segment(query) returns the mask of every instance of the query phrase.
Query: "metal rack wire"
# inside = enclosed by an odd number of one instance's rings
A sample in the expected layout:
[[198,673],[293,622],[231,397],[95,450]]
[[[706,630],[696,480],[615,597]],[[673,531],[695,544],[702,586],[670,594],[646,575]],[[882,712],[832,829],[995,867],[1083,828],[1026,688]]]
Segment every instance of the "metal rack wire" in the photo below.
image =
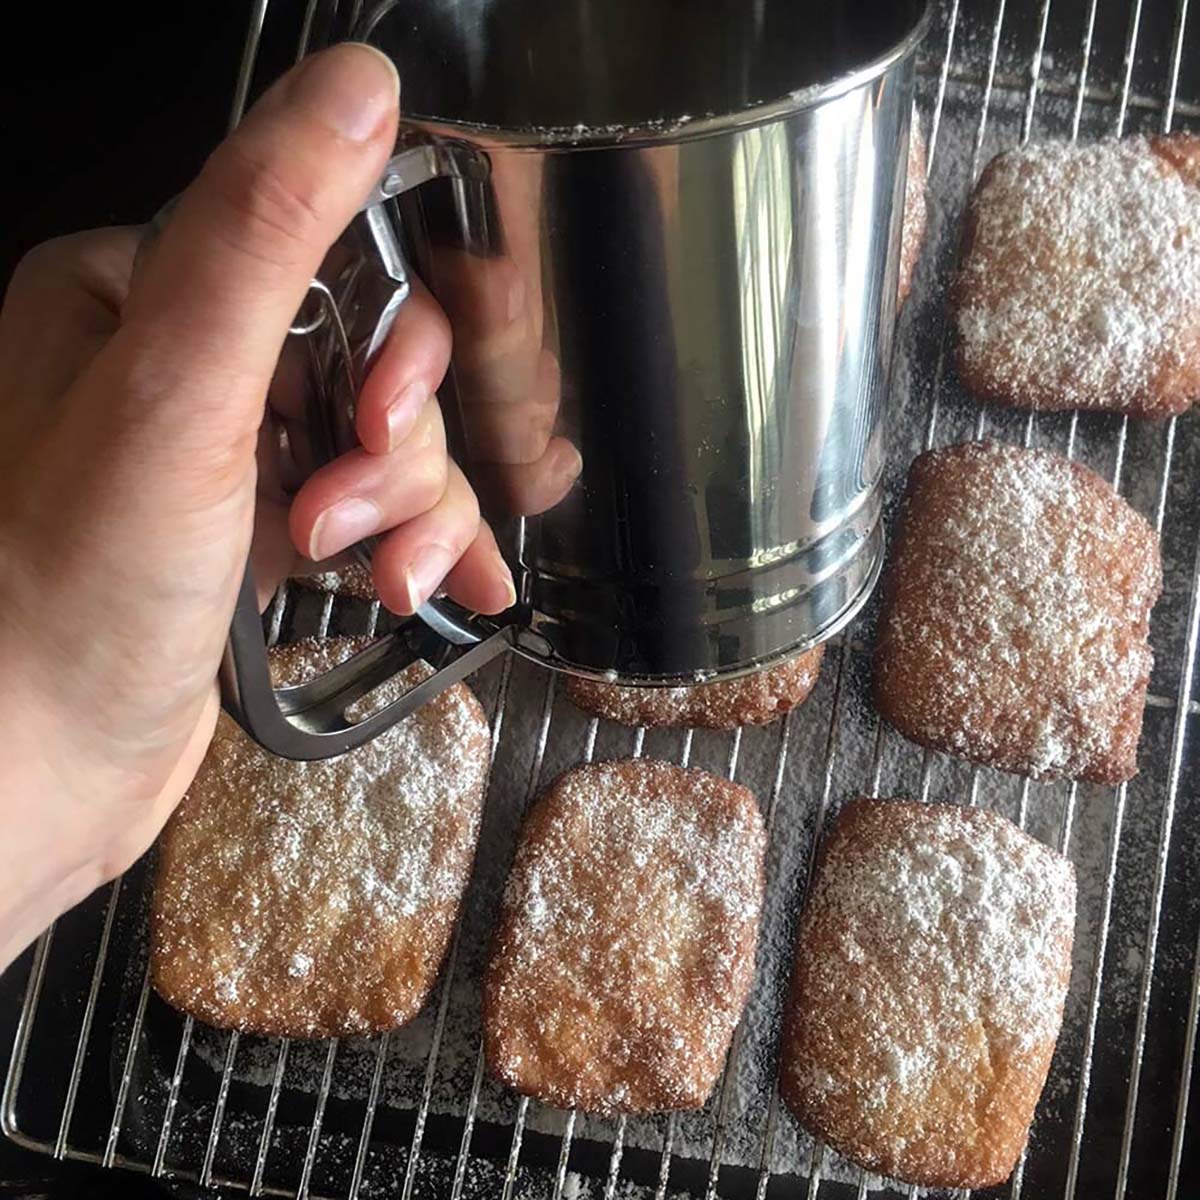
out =
[[[1160,659],[1148,707],[1143,777],[1116,789],[1024,783],[915,750],[876,720],[863,700],[870,612],[830,650],[818,696],[767,731],[735,731],[729,738],[687,731],[653,749],[759,781],[771,843],[795,851],[770,884],[784,894],[779,935],[763,953],[760,974],[785,981],[789,921],[811,876],[820,832],[848,794],[897,792],[997,805],[1078,862],[1090,934],[1080,940],[1071,993],[1072,1033],[1064,1035],[1051,1077],[1060,1098],[1043,1104],[1028,1153],[1009,1184],[988,1196],[1192,1195],[1187,1169],[1200,1134],[1189,1117],[1200,1005],[1200,901],[1180,893],[1179,877],[1200,855],[1194,684],[1200,625],[1200,505],[1191,481],[1200,467],[1200,432],[1195,415],[1148,427],[1102,417],[1019,416],[977,407],[962,397],[947,365],[949,342],[942,294],[965,193],[994,148],[1031,137],[1120,135],[1130,126],[1166,130],[1200,115],[1200,100],[1181,100],[1189,0],[1163,10],[1132,0],[1115,46],[1096,36],[1113,21],[1095,0],[977,5],[946,0],[926,46],[919,95],[929,137],[928,180],[944,225],[933,233],[902,340],[904,397],[891,452],[896,484],[915,450],[983,434],[1054,447],[1099,466],[1152,520],[1168,544],[1168,589],[1153,626]],[[54,1156],[273,1195],[306,1197],[438,1196],[664,1197],[679,1190],[715,1197],[916,1195],[917,1190],[875,1179],[799,1135],[777,1101],[772,1023],[747,1019],[738,1027],[722,1078],[697,1130],[673,1115],[652,1123],[619,1118],[600,1135],[573,1112],[544,1133],[550,1115],[529,1099],[500,1100],[505,1119],[495,1119],[478,1035],[468,1046],[465,1096],[448,1110],[440,1095],[459,983],[473,950],[460,924],[418,1047],[411,1103],[397,1104],[388,1089],[399,1033],[369,1043],[359,1089],[344,1099],[334,1081],[349,1046],[332,1040],[317,1052],[299,1088],[290,1074],[301,1049],[283,1039],[268,1046],[265,1072],[246,1082],[247,1041],[232,1033],[201,1061],[199,1026],[159,1011],[144,958],[141,882],[136,872],[38,941],[0,1110],[7,1135]],[[590,761],[602,742],[638,756],[656,736],[585,722],[556,702],[554,679],[508,661],[481,683],[491,698],[493,748],[516,815],[559,759]],[[341,601],[280,594],[271,615],[274,639],[308,622],[320,634],[357,620],[368,631],[381,618],[377,607],[344,615]],[[292,32],[297,55],[352,25],[354,4],[309,0]],[[235,123],[249,97],[271,0],[255,0],[233,112]],[[1166,70],[1143,51],[1146,23],[1165,17]],[[1132,1001],[1121,1002],[1113,978],[1125,980]],[[161,1078],[145,1067],[158,1054]],[[195,1073],[207,1077],[196,1101]]]

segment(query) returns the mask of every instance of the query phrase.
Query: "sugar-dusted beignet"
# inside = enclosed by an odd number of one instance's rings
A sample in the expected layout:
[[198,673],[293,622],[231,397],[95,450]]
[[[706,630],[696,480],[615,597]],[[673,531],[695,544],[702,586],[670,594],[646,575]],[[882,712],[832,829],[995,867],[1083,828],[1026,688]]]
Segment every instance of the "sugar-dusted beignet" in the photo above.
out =
[[559,1107],[606,1113],[688,1109],[702,1106],[717,1079],[752,980],[763,889],[764,827],[755,801],[748,789],[701,771],[641,758],[582,766],[563,774],[535,803],[525,825],[504,898],[484,991],[485,1056],[492,1074],[518,1091]]
[[1070,971],[1075,902],[1072,864],[991,810],[884,800],[857,800],[847,804],[828,838],[801,922],[782,1047],[780,1085],[783,1098],[803,1125],[853,1161],[891,1177],[934,1187],[987,1187],[1008,1178],[1022,1150],[1058,1036]]
[[819,646],[787,661],[739,678],[689,686],[669,687],[631,687],[599,682],[572,676],[567,677],[567,694],[574,704],[590,714],[627,725],[652,727],[677,726],[728,729],[747,724],[768,724],[804,701],[817,681],[825,647]]
[[[152,968],[155,987],[167,1002],[211,1025],[265,1034],[304,1037],[342,1036],[389,1029],[412,1019],[428,996],[446,951],[473,860],[490,754],[489,728],[477,699],[459,683],[362,748],[329,760],[302,764],[268,755],[222,714],[213,743],[188,793],[160,839],[158,872],[152,907]],[[276,686],[301,681],[342,661],[360,640],[299,643],[272,653]],[[399,695],[430,672],[419,662],[370,697]]]
[[901,526],[888,569],[875,658],[875,699],[881,714],[907,737],[927,747],[1037,779],[1068,777],[1115,785],[1137,774],[1136,754],[1152,657],[1148,642],[1149,615],[1162,584],[1158,538],[1148,523],[1092,471],[1053,452],[984,442],[953,446],[921,454],[912,465]]
[[1184,133],[1080,145],[1061,143],[1033,144],[1001,154],[984,170],[969,205],[961,266],[954,289],[958,370],[966,388],[984,400],[1039,409],[1112,409],[1150,418],[1185,411],[1200,392],[1200,138]]

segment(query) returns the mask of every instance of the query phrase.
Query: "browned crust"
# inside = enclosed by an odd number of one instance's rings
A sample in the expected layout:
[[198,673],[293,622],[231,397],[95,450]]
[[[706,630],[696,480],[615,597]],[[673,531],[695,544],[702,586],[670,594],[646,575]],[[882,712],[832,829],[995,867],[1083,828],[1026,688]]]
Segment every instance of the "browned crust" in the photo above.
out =
[[[706,773],[648,759],[580,766],[558,778],[536,801],[525,822],[484,982],[483,1019],[486,1058],[490,1072],[513,1089],[553,1105],[601,1113],[637,1113],[701,1107],[712,1090],[752,982],[762,896],[765,837],[757,805],[748,789]],[[638,861],[637,837],[622,838],[642,819],[661,822],[649,861]],[[542,928],[534,928],[537,902],[545,904]],[[703,889],[716,883],[727,889],[719,899]]]
[[[1161,590],[1162,576],[1158,539],[1152,528],[1097,473],[1048,451],[1001,447],[993,443],[969,443],[923,453],[910,468],[902,519],[884,581],[884,594],[875,653],[874,698],[880,714],[907,738],[926,747],[1004,770],[1038,778],[1071,777],[1112,786],[1137,774],[1137,752],[1152,659],[1147,650],[1150,612]],[[1085,514],[1058,512],[1047,515],[1064,544],[1083,530],[1104,530],[1113,537],[1090,539],[1080,564],[1115,624],[1124,624],[1123,643],[1145,654],[1144,668],[1127,684],[1098,677],[1089,682],[1097,690],[1107,682],[1115,701],[1106,740],[1098,728],[1077,730],[1077,741],[1104,740],[1077,772],[1038,769],[1029,731],[1038,719],[1072,702],[1050,658],[1028,648],[1003,679],[981,680],[977,696],[982,712],[970,716],[950,688],[948,666],[966,666],[985,649],[987,634],[973,622],[964,623],[960,597],[952,582],[959,565],[948,553],[939,535],[960,509],[970,480],[986,486],[990,465],[979,456],[985,449],[1007,457],[1038,456],[1078,482]],[[980,595],[976,609],[986,609],[989,599]]]
[[733,680],[720,680],[700,685],[666,688],[620,686],[567,676],[566,691],[571,701],[586,713],[633,727],[691,727],[721,729],[770,723],[803,702],[817,682],[825,646],[819,646],[788,661]]
[[[886,1176],[929,1187],[980,1188],[1001,1184],[1010,1174],[1020,1154],[1049,1069],[1070,974],[1075,891],[1071,862],[1020,832],[998,813],[964,807],[863,799],[846,804],[823,848],[808,905],[801,919],[781,1045],[780,1096],[804,1127],[849,1159]],[[1061,910],[1046,914],[1049,954],[1043,979],[1051,1034],[1020,1047],[985,1020],[962,1023],[948,1035],[941,1018],[951,1008],[924,947],[877,936],[822,899],[826,880],[840,872],[855,871],[895,846],[906,829],[927,825],[936,812],[954,810],[966,839],[983,839],[989,831],[1008,826],[1014,854],[1026,860],[1022,869],[1053,881],[1048,890],[1059,899]],[[928,1085],[878,1090],[880,1076],[893,1077],[888,1040],[899,1028],[905,1052],[931,1052],[938,1062]],[[864,950],[857,962],[847,962],[844,939],[848,932]],[[835,1085],[814,1087],[814,1079]]]

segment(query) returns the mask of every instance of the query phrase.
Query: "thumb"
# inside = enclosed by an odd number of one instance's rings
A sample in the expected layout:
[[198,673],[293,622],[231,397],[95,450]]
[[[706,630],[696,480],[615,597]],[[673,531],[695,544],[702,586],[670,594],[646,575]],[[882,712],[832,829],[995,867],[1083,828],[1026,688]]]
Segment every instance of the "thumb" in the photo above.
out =
[[139,421],[150,423],[184,454],[253,452],[254,433],[261,420],[265,396],[288,329],[326,252],[349,223],[381,172],[394,144],[398,115],[398,77],[390,61],[369,46],[345,43],[309,58],[277,82],[208,161],[198,178],[181,196],[169,222],[134,281],[112,351],[131,367]]

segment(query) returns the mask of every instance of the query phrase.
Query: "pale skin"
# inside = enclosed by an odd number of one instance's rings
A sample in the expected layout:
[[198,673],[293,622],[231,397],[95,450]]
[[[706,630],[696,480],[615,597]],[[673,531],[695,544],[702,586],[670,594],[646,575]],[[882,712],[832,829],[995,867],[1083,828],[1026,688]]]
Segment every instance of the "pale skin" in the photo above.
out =
[[[379,175],[394,144],[398,117],[397,76],[385,59],[364,47],[343,46],[313,57],[274,86],[213,156],[134,269],[141,230],[119,229],[80,234],[39,247],[18,267],[0,314],[0,722],[6,736],[0,802],[0,969],[7,965],[50,921],[133,863],[149,846],[186,790],[209,744],[219,708],[215,677],[248,553],[263,585],[342,552],[367,534],[381,535],[373,572],[380,597],[395,613],[409,613],[439,588],[470,609],[495,614],[513,602],[513,582],[466,478],[448,456],[435,392],[450,359],[450,324],[429,294],[418,286],[363,386],[356,414],[360,447],[316,471],[290,496],[278,460],[279,426],[294,434],[298,416],[272,377],[309,281]],[[536,448],[544,462],[528,512],[552,502],[580,469],[575,450],[547,432]]]

